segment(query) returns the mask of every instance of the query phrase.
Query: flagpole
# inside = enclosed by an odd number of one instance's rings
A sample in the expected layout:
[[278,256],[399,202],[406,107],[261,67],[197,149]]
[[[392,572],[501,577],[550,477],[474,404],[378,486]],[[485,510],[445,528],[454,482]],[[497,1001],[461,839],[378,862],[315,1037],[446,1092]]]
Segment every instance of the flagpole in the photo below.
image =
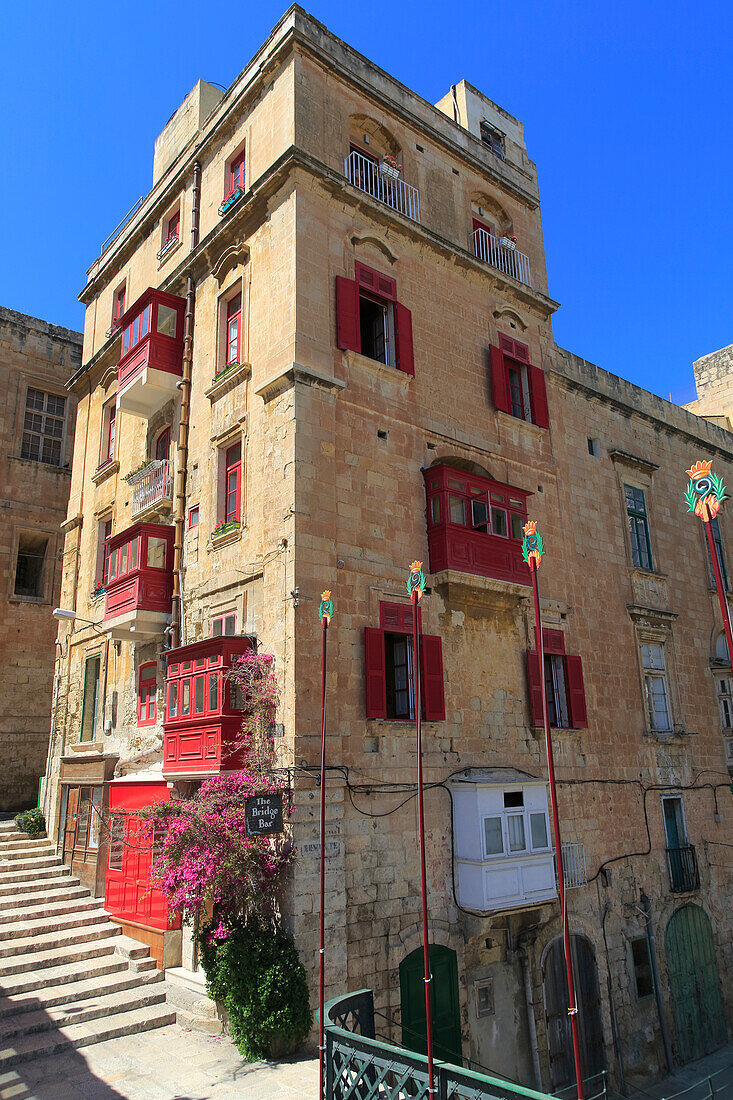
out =
[[538,655],[540,688],[542,699],[542,711],[548,766],[548,776],[553,827],[560,907],[569,1001],[568,1013],[570,1017],[578,1100],[584,1100],[582,1063],[579,1032],[578,1009],[574,983],[569,927],[566,903],[564,870],[559,815],[558,811],[553,749],[547,702],[540,601],[537,571],[544,552],[543,538],[536,531],[536,522],[528,521],[524,528],[523,556],[530,570],[534,602],[536,650]]
[[319,606],[319,616],[322,627],[322,704],[320,780],[320,879],[319,944],[319,1100],[324,1100],[325,1092],[325,1047],[324,1043],[325,1029],[324,1013],[325,1005],[325,831],[326,779],[326,696],[327,640],[328,628],[333,612],[333,603],[330,597],[330,591],[324,591]]
[[420,678],[420,644],[418,614],[418,604],[424,594],[425,578],[420,561],[414,561],[410,567],[407,588],[412,604],[413,614],[413,694],[416,734],[418,818],[419,846],[421,877],[423,948],[428,1074],[428,1097],[437,1095],[437,1090],[434,1086],[431,991],[432,977],[430,960],[427,897],[427,882],[426,865],[423,784]]

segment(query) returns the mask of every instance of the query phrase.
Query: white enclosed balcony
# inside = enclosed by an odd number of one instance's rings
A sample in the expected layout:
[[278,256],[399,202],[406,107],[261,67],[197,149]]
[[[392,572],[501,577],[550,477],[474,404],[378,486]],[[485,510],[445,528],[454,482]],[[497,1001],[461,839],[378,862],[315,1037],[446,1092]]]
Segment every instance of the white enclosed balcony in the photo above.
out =
[[479,228],[473,232],[474,255],[481,260],[529,287],[532,287],[529,260],[528,256],[518,250],[511,238],[498,238],[485,229]]
[[345,174],[350,183],[375,199],[414,221],[420,223],[420,213],[419,192],[416,188],[404,182],[396,171],[390,165],[378,162],[353,150],[345,160]]
[[168,460],[153,460],[126,479],[132,487],[131,519],[138,520],[149,518],[160,512],[167,512],[172,508],[173,486],[173,474],[172,463]]

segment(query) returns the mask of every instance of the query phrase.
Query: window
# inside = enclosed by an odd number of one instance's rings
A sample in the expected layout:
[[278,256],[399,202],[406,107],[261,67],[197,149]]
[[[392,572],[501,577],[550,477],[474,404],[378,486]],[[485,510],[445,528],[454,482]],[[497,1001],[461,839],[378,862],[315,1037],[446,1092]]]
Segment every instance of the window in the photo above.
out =
[[157,439],[155,447],[155,460],[168,460],[170,449],[170,428],[166,427],[160,434]]
[[504,136],[497,130],[489,124],[486,120],[482,120],[480,124],[480,134],[482,143],[496,155],[504,160]]
[[731,664],[725,632],[723,631],[718,634],[715,645],[715,661],[730,666]]
[[499,333],[499,347],[490,346],[490,358],[493,400],[496,408],[518,418],[549,429],[549,419],[544,371],[529,362],[529,347],[512,338]]
[[[415,709],[413,690],[413,629],[411,605],[381,603],[380,608],[380,628],[365,628],[366,700],[367,717],[397,720],[414,719]],[[445,717],[442,653],[442,645],[440,637],[421,634],[421,692],[423,719],[430,721],[443,721]]]
[[632,958],[634,973],[636,995],[638,999],[651,995],[654,990],[653,984],[651,962],[647,937],[643,936],[631,941]]
[[717,677],[716,682],[718,703],[720,712],[722,730],[727,732],[733,730],[733,681],[727,677]]
[[[544,628],[543,640],[545,675],[545,689],[549,720],[551,728],[587,728],[587,713],[581,657],[565,655],[565,638],[562,630]],[[530,701],[531,725],[540,727],[543,723],[542,691],[537,651],[528,651],[526,656]]]
[[476,1011],[477,1017],[492,1015],[494,1012],[494,1000],[493,981],[490,977],[475,983],[475,991]]
[[546,812],[540,811],[529,812],[525,807],[524,790],[506,790],[503,795],[503,812],[483,818],[483,847],[484,859],[496,856],[506,856],[537,851],[547,851],[549,847],[549,826]]
[[123,856],[125,838],[125,818],[123,814],[116,813],[110,815],[109,851],[108,864],[109,868],[113,870],[122,870]]
[[106,585],[108,580],[109,568],[109,557],[110,553],[109,549],[108,540],[112,532],[112,518],[99,520],[98,529],[97,558],[95,578],[97,585]]
[[593,437],[587,437],[588,453],[594,457],[600,457],[600,443],[598,439]]
[[126,283],[123,283],[115,292],[113,300],[113,311],[112,320],[113,328],[118,327],[121,318],[125,311],[126,291]]
[[224,635],[230,636],[236,634],[236,612],[227,612],[211,618],[211,636],[216,637]]
[[644,680],[647,708],[651,731],[670,731],[672,727],[669,703],[665,664],[665,650],[662,643],[641,643],[642,666],[644,671]]
[[188,524],[189,530],[199,526],[199,506],[190,507],[188,515]]
[[355,280],[337,277],[337,343],[340,348],[353,351],[414,376],[414,360],[411,312],[397,301],[395,280],[357,262],[355,266]]
[[167,221],[167,234],[164,244],[180,238],[180,210],[176,210]]
[[226,303],[226,346],[225,367],[240,363],[241,339],[242,304],[241,292]]
[[[115,546],[107,545],[104,580],[105,586],[138,569],[140,546],[140,536],[136,535]],[[148,542],[152,541],[149,536]]]
[[227,181],[228,179],[227,194],[230,195],[238,189],[244,189],[245,171],[245,154],[243,150],[229,164]]
[[[147,565],[149,568],[166,569],[166,564],[167,550],[170,542],[165,538],[156,536],[148,535],[147,540]],[[125,547],[121,548],[124,552]]]
[[14,587],[14,595],[19,598],[42,599],[44,595],[44,567],[48,546],[48,539],[42,535],[25,534],[21,533],[19,537],[16,563]]
[[632,554],[632,559],[634,566],[647,570],[653,570],[653,563],[644,490],[630,485],[624,485]]
[[94,742],[97,732],[99,713],[99,687],[101,658],[99,654],[86,658],[84,677],[81,728],[80,740],[84,742]]
[[[724,587],[726,591],[730,590],[723,550],[722,540],[718,518],[714,517],[709,521],[715,547],[716,547],[719,567]],[[710,553],[710,549],[706,536],[705,540],[711,571],[713,570],[712,559]],[[713,574],[713,583],[714,581],[714,572]]]
[[156,721],[157,663],[151,662],[141,666],[139,673],[138,702],[138,726],[154,725]]
[[57,466],[61,465],[65,418],[66,398],[28,387],[27,392],[20,457]]
[[123,332],[122,347],[122,354],[124,355],[139,343],[143,339],[147,336],[150,331],[151,323],[151,305],[147,305],[125,328]]
[[156,331],[160,334],[175,339],[176,335],[178,311],[170,306],[159,303],[157,309],[157,314]]
[[225,454],[225,467],[224,490],[225,495],[223,519],[225,523],[240,522],[241,508],[241,443],[228,448]]
[[102,414],[102,430],[100,456],[99,466],[102,467],[114,460],[116,417],[116,398],[114,398],[103,405]]

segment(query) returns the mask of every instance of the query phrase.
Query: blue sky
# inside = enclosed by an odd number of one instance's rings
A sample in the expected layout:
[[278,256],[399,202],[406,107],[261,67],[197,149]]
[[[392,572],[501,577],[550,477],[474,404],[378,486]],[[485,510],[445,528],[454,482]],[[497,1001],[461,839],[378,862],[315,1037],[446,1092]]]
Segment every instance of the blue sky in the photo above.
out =
[[[732,342],[730,266],[733,252],[730,183],[733,176],[730,105],[733,18],[730,0],[618,0],[614,6],[595,0],[480,0],[381,5],[315,0],[304,6],[340,37],[433,103],[463,76],[523,122],[529,154],[538,164],[550,292],[562,305],[554,320],[555,337],[561,345],[659,394],[690,398],[693,359]],[[0,184],[3,233],[0,304],[78,329],[84,317],[77,296],[100,245],[151,181],[153,140],[199,77],[228,86],[285,11],[285,3],[209,4],[184,0],[103,5],[80,0],[66,6],[42,0],[32,5],[6,5],[3,23],[3,65],[0,71],[6,150]]]

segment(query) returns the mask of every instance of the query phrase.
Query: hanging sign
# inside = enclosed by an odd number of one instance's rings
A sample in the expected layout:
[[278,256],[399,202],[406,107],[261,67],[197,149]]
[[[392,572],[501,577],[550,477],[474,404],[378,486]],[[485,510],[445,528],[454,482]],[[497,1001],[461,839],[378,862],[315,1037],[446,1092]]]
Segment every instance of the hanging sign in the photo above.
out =
[[249,836],[283,833],[282,792],[277,791],[248,797],[245,801],[245,816],[247,832]]

